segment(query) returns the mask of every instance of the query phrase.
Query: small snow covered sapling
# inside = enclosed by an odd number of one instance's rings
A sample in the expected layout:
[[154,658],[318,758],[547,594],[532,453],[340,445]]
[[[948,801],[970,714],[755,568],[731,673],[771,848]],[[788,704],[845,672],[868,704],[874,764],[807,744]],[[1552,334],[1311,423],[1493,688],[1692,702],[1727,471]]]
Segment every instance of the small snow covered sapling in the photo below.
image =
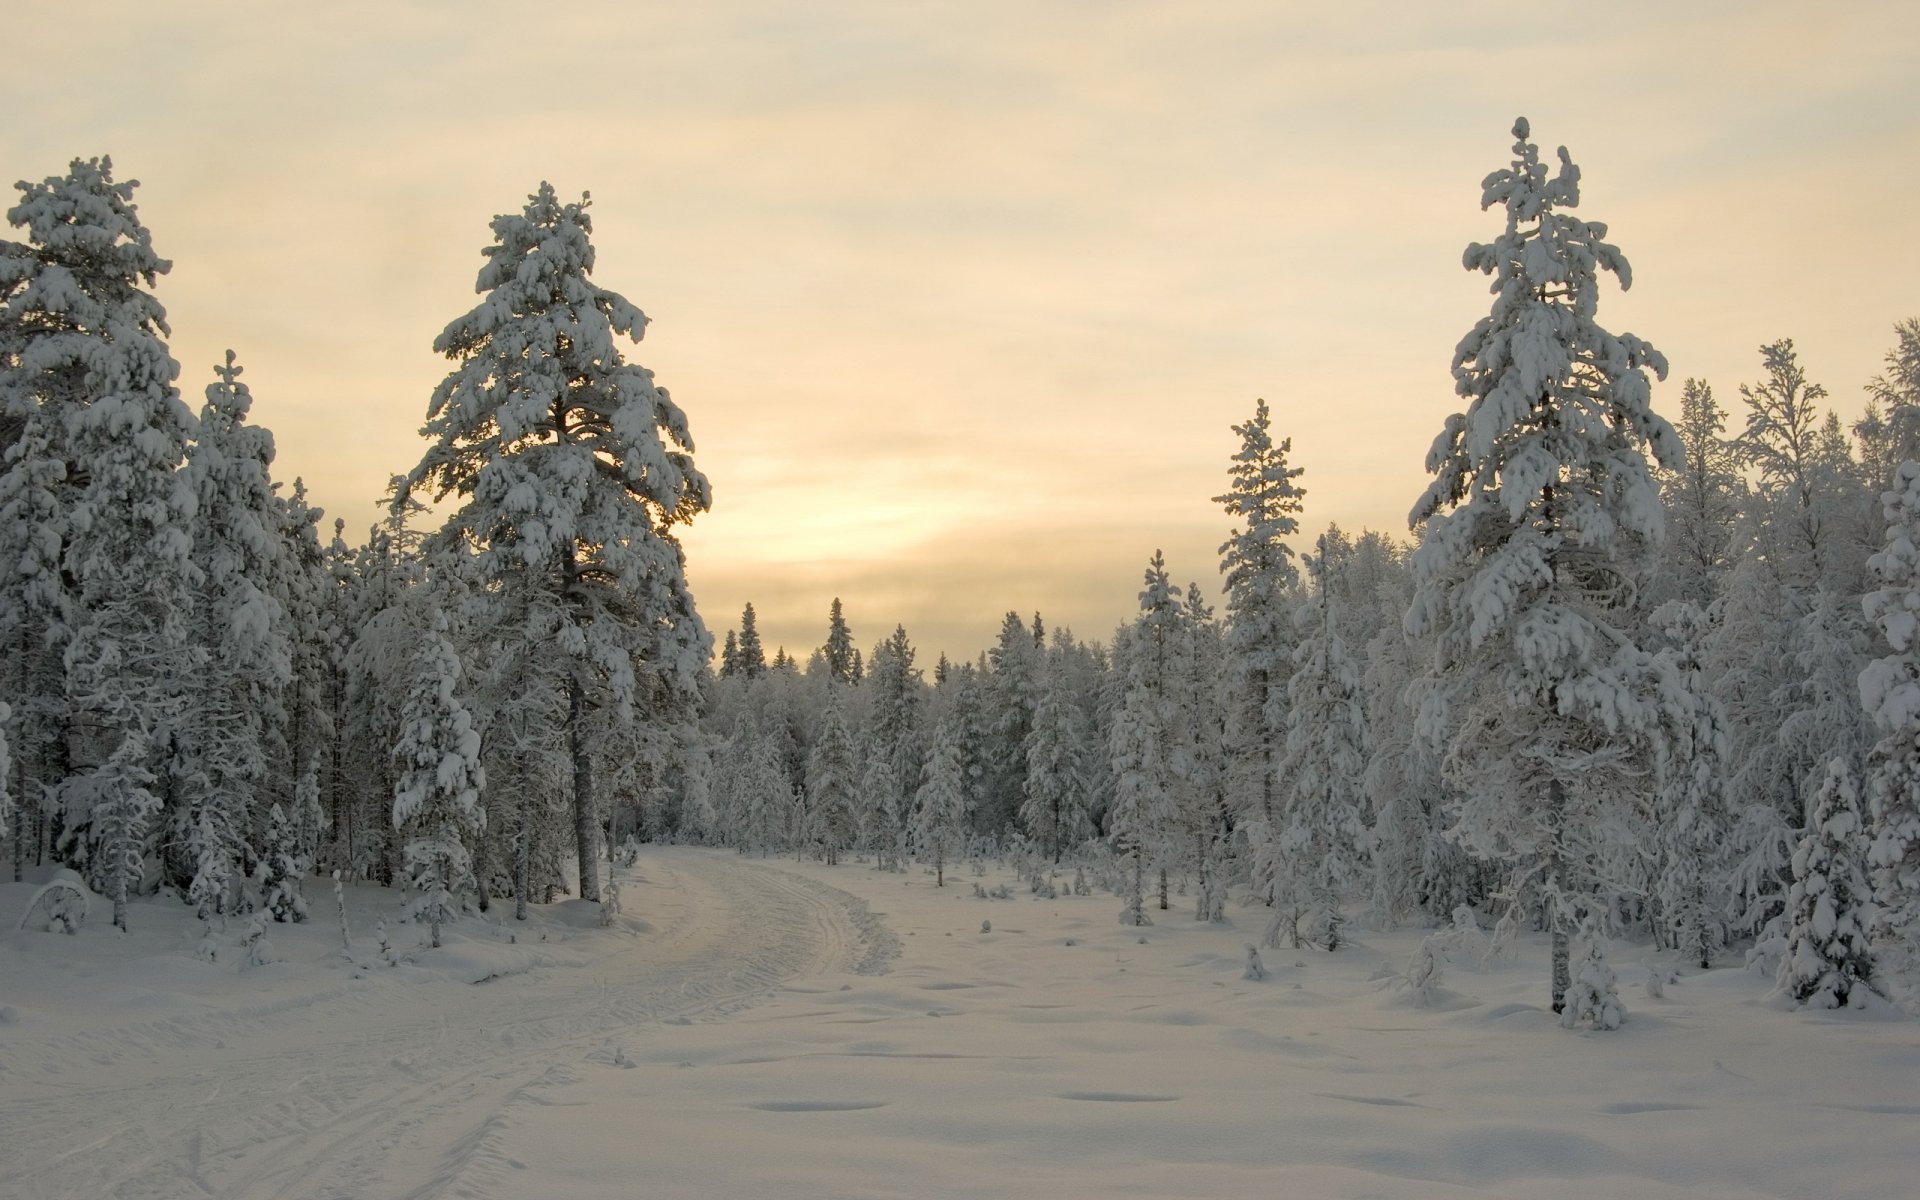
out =
[[1093,890],[1088,881],[1083,867],[1076,867],[1075,873],[1072,885],[1072,894],[1079,897],[1091,896]]
[[272,945],[266,937],[266,914],[257,911],[251,919],[243,939],[243,966],[256,967],[267,965],[277,961]]
[[1246,955],[1243,979],[1249,981],[1261,981],[1268,978],[1268,972],[1255,945],[1249,943],[1246,947]]
[[598,925],[603,928],[612,927],[620,911],[620,889],[618,884],[610,880],[603,888],[598,914]]
[[982,920],[980,931],[984,935],[992,932],[991,920]]
[[1422,1007],[1428,1007],[1438,1002],[1444,979],[1444,961],[1443,944],[1457,937],[1460,931],[1457,926],[1453,929],[1437,932],[1422,939],[1411,956],[1401,980],[1402,985],[1414,994],[1415,1002]]
[[1606,962],[1598,932],[1588,928],[1586,941],[1587,953],[1574,973],[1565,997],[1566,1004],[1559,1021],[1563,1028],[1573,1029],[1584,1023],[1596,1030],[1618,1030],[1624,1022],[1626,1011],[1618,996],[1616,974]]

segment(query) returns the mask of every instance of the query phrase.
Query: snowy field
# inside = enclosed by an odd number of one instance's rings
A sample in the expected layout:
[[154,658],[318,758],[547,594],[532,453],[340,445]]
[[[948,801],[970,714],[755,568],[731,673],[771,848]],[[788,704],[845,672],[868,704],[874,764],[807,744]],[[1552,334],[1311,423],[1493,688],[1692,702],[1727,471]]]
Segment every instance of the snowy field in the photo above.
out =
[[[1886,1011],[1804,1014],[1767,1000],[1769,982],[1738,968],[1686,973],[1653,999],[1639,949],[1615,948],[1630,1019],[1618,1033],[1566,1033],[1545,1010],[1545,945],[1525,940],[1507,961],[1456,953],[1444,1004],[1422,1009],[1384,976],[1403,967],[1419,935],[1367,933],[1346,952],[1267,951],[1268,979],[1242,978],[1259,914],[1237,911],[1238,928],[1197,926],[1180,902],[1143,931],[1119,927],[1112,895],[1036,900],[1010,875],[896,875],[684,848],[651,848],[621,878],[627,914],[606,930],[577,902],[542,908],[529,923],[469,918],[440,951],[415,948],[421,929],[389,926],[400,966],[382,965],[375,923],[399,910],[396,892],[348,888],[354,958],[343,955],[331,890],[312,881],[313,923],[270,930],[277,963],[241,966],[236,929],[204,961],[198,927],[180,904],[139,903],[123,938],[96,912],[77,938],[13,927],[32,887],[0,885],[0,1195],[23,1198],[182,1197],[978,1197],[982,1196],[1351,1197],[1904,1197],[1920,1177],[1920,1026]],[[973,885],[1013,887],[1012,900],[976,899]]]

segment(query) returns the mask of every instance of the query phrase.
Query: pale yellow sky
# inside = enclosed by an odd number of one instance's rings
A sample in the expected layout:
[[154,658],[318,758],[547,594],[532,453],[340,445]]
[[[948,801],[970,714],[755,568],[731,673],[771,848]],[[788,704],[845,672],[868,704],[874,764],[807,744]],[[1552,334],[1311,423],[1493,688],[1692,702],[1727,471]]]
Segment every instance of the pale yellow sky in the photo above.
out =
[[1688,374],[1706,377],[1731,407],[1766,341],[1787,335],[1850,419],[1901,318],[1920,315],[1914,198],[1920,194],[1920,5],[1888,3],[1341,4],[1064,2],[573,3],[387,2],[292,6],[201,2],[15,6],[0,22],[12,55],[0,79],[0,171],[38,180],[78,155],[112,153],[174,273],[163,283],[185,395],[195,404],[225,348],[238,351],[280,459],[358,537],[388,476],[417,462],[426,398],[447,367],[429,351],[435,334],[468,305],[490,216],[518,207],[541,180],[594,195],[599,281],[636,301],[655,324],[630,357],[651,367],[687,411],[717,505],[687,535],[692,586],[717,639],[752,599],[768,640],[802,653],[820,641],[836,594],[864,647],[904,622],[927,662],[984,648],[1010,608],[1100,639],[1133,610],[1144,560],[1162,546],[1175,575],[1214,587],[1229,429],[1264,395],[1307,476],[1306,540],[1328,521],[1403,532],[1428,443],[1452,408],[1450,349],[1488,306],[1484,282],[1459,268],[1462,247],[1497,230],[1478,208],[1479,179],[1506,162],[1513,116],[1526,114],[1544,147],[1567,144],[1586,175],[1584,215],[1606,221],[1635,267],[1636,288],[1604,295],[1601,321],[1649,338],[1673,360],[1665,406]]

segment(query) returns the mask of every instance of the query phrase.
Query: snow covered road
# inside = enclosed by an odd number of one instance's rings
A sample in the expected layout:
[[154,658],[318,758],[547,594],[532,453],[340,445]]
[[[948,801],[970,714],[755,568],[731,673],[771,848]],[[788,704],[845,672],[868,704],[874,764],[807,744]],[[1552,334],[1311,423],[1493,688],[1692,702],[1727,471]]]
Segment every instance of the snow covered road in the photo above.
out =
[[[665,1023],[684,1024],[743,1008],[786,979],[879,967],[892,939],[853,897],[817,882],[728,855],[651,852],[624,882],[628,906],[646,917],[611,936],[594,930],[594,956],[506,956],[532,966],[477,984],[433,972],[433,952],[420,955],[421,968],[358,971],[347,964],[286,979],[234,994],[241,1004],[178,1010],[177,995],[157,986],[147,990],[165,1015],[85,1028],[62,1024],[60,1013],[32,1008],[0,1033],[0,1195],[28,1200],[233,1196],[362,1198],[440,1195],[467,1170],[494,1113],[552,1070]],[[332,920],[330,900],[315,903],[315,927]],[[0,1000],[16,990],[0,980]]]

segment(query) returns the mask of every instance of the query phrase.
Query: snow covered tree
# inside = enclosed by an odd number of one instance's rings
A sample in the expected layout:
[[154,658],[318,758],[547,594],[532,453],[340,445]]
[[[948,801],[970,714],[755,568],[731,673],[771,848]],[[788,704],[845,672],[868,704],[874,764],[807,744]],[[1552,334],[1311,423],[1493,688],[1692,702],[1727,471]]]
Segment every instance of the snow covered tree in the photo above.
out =
[[459,691],[460,662],[448,635],[446,615],[436,610],[414,657],[411,686],[405,700],[399,737],[392,750],[396,770],[392,822],[406,835],[405,858],[412,886],[422,893],[418,912],[430,923],[432,947],[441,946],[441,924],[459,914],[462,897],[473,887],[470,844],[485,822],[480,800],[486,778],[480,759],[480,737]]
[[1025,745],[1027,769],[1023,785],[1021,824],[1046,858],[1058,864],[1066,847],[1086,837],[1086,784],[1083,757],[1088,738],[1083,714],[1057,670],[1047,670]]
[[961,851],[965,839],[968,816],[960,731],[957,718],[950,711],[936,725],[922,784],[916,795],[915,829],[920,857],[931,860],[936,873],[936,886],[944,886],[944,866]]
[[1869,401],[1866,415],[1853,427],[1862,444],[1866,477],[1872,485],[1884,488],[1894,487],[1895,472],[1903,461],[1920,461],[1920,318],[1911,318],[1895,324],[1896,345],[1885,355],[1886,372],[1868,383]]
[[1566,995],[1560,1022],[1563,1028],[1574,1029],[1585,1023],[1598,1031],[1618,1030],[1625,1021],[1625,1008],[1618,995],[1615,974],[1605,961],[1600,934],[1591,925],[1586,932],[1586,955],[1575,972]]
[[16,838],[20,837],[18,830],[13,824],[13,812],[14,802],[11,792],[11,776],[13,767],[7,737],[7,725],[12,715],[11,706],[0,700],[0,833]]
[[1676,470],[1662,473],[1662,493],[1668,516],[1668,532],[1656,585],[1665,599],[1684,599],[1703,607],[1718,595],[1733,564],[1736,528],[1746,487],[1739,473],[1739,449],[1724,437],[1725,415],[1705,382],[1690,378],[1683,384],[1680,419],[1675,429],[1683,450],[1683,464]]
[[1708,615],[1687,601],[1671,601],[1655,612],[1655,621],[1667,635],[1669,647],[1661,652],[1662,702],[1666,712],[1661,785],[1654,812],[1658,844],[1653,883],[1656,908],[1664,939],[1705,970],[1726,943],[1725,891],[1732,820],[1726,798],[1726,764],[1732,747],[1727,717],[1704,679],[1702,656],[1710,623]]
[[269,726],[292,679],[292,648],[285,609],[272,590],[281,553],[275,497],[269,471],[274,455],[272,434],[247,422],[252,398],[231,350],[207,391],[196,441],[188,448],[186,473],[196,501],[189,526],[193,576],[188,633],[192,648],[185,711],[176,733],[182,778],[167,790],[176,800],[174,835],[183,845],[191,879],[188,896],[203,918],[224,913],[232,882],[247,855],[257,802],[269,775]]
[[1144,876],[1150,861],[1164,864],[1176,804],[1175,757],[1179,750],[1180,730],[1175,727],[1175,710],[1167,700],[1173,660],[1182,622],[1180,598],[1170,583],[1162,553],[1157,549],[1145,572],[1140,616],[1116,638],[1115,666],[1121,677],[1119,702],[1112,724],[1108,748],[1115,790],[1108,816],[1108,840],[1126,865],[1128,888],[1120,923],[1130,925],[1151,924],[1144,912]]
[[859,831],[856,809],[856,749],[840,703],[830,699],[822,730],[808,757],[806,776],[806,792],[811,810],[814,835],[828,865],[837,865],[840,853],[854,845]]
[[[24,558],[7,561],[0,597],[25,599],[28,611],[13,631],[61,651],[59,719],[37,721],[34,728],[66,743],[33,756],[56,768],[37,782],[58,791],[63,853],[113,899],[115,925],[125,928],[127,894],[142,875],[150,824],[159,802],[153,790],[156,744],[179,701],[170,677],[182,654],[188,543],[184,526],[194,501],[178,469],[195,422],[172,385],[179,371],[163,340],[168,331],[163,308],[147,291],[171,265],[156,255],[131,199],[135,182],[114,182],[110,159],[73,160],[67,175],[19,185],[22,197],[7,219],[28,232],[28,243],[0,242],[0,408],[14,431],[0,480],[0,511],[37,522],[27,533]],[[53,716],[53,697],[37,690],[24,698],[39,715]],[[34,672],[33,683],[51,687],[53,672]]]
[[1552,1004],[1560,1012],[1569,980],[1569,935],[1587,917],[1608,909],[1613,895],[1594,875],[1600,846],[1644,839],[1646,746],[1658,708],[1648,700],[1648,657],[1634,642],[1636,600],[1647,548],[1662,532],[1662,510],[1642,447],[1677,469],[1682,451],[1670,426],[1649,407],[1648,369],[1664,377],[1665,358],[1635,336],[1610,334],[1594,320],[1601,271],[1630,284],[1629,265],[1600,225],[1566,213],[1580,201],[1580,172],[1562,148],[1557,173],[1541,162],[1524,119],[1515,124],[1514,162],[1485,178],[1482,207],[1502,206],[1506,229],[1494,243],[1468,246],[1464,265],[1492,276],[1493,307],[1456,349],[1453,374],[1468,411],[1448,418],[1427,459],[1434,481],[1411,512],[1411,524],[1428,528],[1413,557],[1417,590],[1406,620],[1410,634],[1435,637],[1434,688],[1425,695],[1422,728],[1445,749],[1445,772],[1460,791],[1455,835],[1472,851],[1508,867],[1510,890],[1538,894],[1552,935]]
[[1748,409],[1746,428],[1739,442],[1742,453],[1758,471],[1767,514],[1763,539],[1778,560],[1776,568],[1786,582],[1808,591],[1818,586],[1824,577],[1830,552],[1823,543],[1820,486],[1818,466],[1820,420],[1816,402],[1827,396],[1825,388],[1808,381],[1791,339],[1782,339],[1759,348],[1767,378],[1755,384],[1741,384],[1740,393]]
[[685,416],[644,367],[625,362],[618,339],[642,337],[647,318],[624,297],[593,284],[588,199],[563,204],[544,182],[522,212],[497,216],[477,284],[484,301],[449,325],[434,345],[456,365],[432,396],[425,430],[431,446],[396,494],[396,505],[421,488],[462,501],[435,540],[438,553],[472,556],[472,570],[484,587],[519,586],[545,597],[524,635],[559,663],[567,702],[564,731],[573,765],[574,828],[583,899],[598,900],[597,809],[587,723],[591,709],[606,705],[624,720],[641,704],[640,720],[690,704],[712,649],[686,586],[683,553],[672,529],[710,507],[711,487],[691,461],[692,441]]
[[892,799],[898,813],[910,812],[919,783],[924,756],[922,748],[919,712],[925,688],[919,672],[914,669],[915,649],[904,627],[898,625],[892,636],[874,648],[865,689],[869,697],[867,734],[872,753],[888,759],[896,792]]
[[1859,693],[1880,737],[1869,758],[1866,792],[1871,818],[1872,842],[1868,857],[1878,915],[1877,935],[1895,972],[1907,972],[1920,965],[1920,461],[1907,460],[1895,472],[1893,487],[1883,497],[1887,529],[1886,547],[1869,564],[1883,586],[1864,597],[1863,610],[1892,651],[1868,664],[1859,677]]
[[707,735],[698,729],[690,729],[683,732],[680,744],[681,808],[680,828],[683,835],[701,844],[713,844],[718,840],[721,818],[713,797],[714,765]]
[[861,781],[860,796],[864,806],[861,828],[862,843],[875,854],[877,870],[899,870],[905,855],[905,831],[898,785],[890,757],[877,749],[869,749]]
[[760,678],[766,674],[767,664],[763,647],[757,628],[757,618],[753,606],[750,602],[744,606],[739,635],[735,644],[734,671],[750,680]]
[[843,615],[841,600],[836,596],[831,603],[828,636],[822,650],[827,671],[833,680],[850,684],[857,681],[856,666],[859,654],[854,648],[850,629]]
[[1028,773],[1027,742],[1032,729],[1044,670],[1044,653],[1017,611],[1004,614],[997,644],[987,652],[991,670],[985,679],[990,710],[981,744],[982,794],[975,820],[981,831],[997,836],[1011,830],[1017,824]]
[[1213,499],[1239,524],[1219,550],[1226,587],[1226,633],[1228,796],[1243,820],[1258,819],[1274,830],[1280,828],[1275,763],[1284,735],[1285,684],[1291,673],[1294,638],[1291,617],[1300,580],[1287,539],[1297,534],[1304,490],[1295,482],[1304,469],[1289,466],[1290,440],[1273,441],[1268,404],[1262,398],[1249,422],[1231,427],[1242,440],[1229,469],[1230,491]]
[[1779,969],[1779,988],[1801,1005],[1831,1009],[1859,1003],[1871,986],[1873,962],[1867,941],[1872,918],[1870,892],[1858,851],[1863,832],[1856,785],[1846,759],[1837,756],[1830,762],[1823,784],[1810,801],[1804,832],[1792,860],[1793,883],[1787,901],[1787,947]]
[[307,903],[300,887],[312,866],[300,843],[299,831],[277,804],[271,806],[267,815],[266,839],[262,855],[264,894],[261,907],[275,922],[304,922],[308,914]]
[[[1276,847],[1269,841],[1256,851],[1277,857],[1267,868],[1282,881],[1276,889],[1294,913],[1307,916],[1309,939],[1330,951],[1342,946],[1340,893],[1358,879],[1362,863],[1362,782],[1366,766],[1365,721],[1358,673],[1336,629],[1324,566],[1326,538],[1308,565],[1314,577],[1313,597],[1295,615],[1299,641],[1288,686],[1285,748],[1278,769],[1285,788],[1284,823]],[[1296,917],[1292,939],[1297,947],[1300,936]]]

